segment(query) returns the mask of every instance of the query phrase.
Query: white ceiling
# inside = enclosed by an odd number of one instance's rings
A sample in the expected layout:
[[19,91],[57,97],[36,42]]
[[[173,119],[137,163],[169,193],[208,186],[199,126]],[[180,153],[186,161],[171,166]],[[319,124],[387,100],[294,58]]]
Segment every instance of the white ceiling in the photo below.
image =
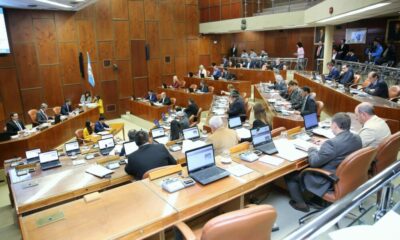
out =
[[[83,0],[85,1],[79,0],[49,0],[49,1],[63,4],[71,6],[73,8],[66,8],[45,3],[34,0],[0,0],[0,6],[6,8],[32,9],[39,9],[54,10],[75,11],[81,10],[83,8],[97,1],[98,0]],[[35,7],[30,7],[27,5],[38,5]]]

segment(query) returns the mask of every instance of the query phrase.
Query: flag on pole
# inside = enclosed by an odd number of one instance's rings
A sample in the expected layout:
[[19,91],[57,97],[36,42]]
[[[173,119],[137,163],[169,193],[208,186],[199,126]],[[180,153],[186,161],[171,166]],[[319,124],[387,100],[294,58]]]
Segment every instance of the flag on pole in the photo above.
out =
[[91,64],[89,53],[90,52],[87,52],[88,64],[87,68],[88,70],[88,80],[89,84],[93,87],[95,86],[95,81],[92,69]]

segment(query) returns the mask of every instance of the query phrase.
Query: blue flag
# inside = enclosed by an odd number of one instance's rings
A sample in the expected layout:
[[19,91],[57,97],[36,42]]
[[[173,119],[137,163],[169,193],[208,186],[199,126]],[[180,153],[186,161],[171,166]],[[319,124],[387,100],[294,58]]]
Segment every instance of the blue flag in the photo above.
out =
[[87,68],[88,70],[88,80],[89,84],[93,87],[95,86],[95,81],[92,69],[91,64],[89,53],[90,52],[87,52],[88,64]]

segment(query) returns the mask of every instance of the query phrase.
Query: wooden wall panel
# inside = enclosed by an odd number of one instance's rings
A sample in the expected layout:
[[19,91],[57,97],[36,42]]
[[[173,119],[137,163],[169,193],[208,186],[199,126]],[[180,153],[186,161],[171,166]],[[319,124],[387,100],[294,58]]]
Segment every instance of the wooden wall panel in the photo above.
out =
[[149,61],[148,62],[148,88],[154,90],[156,90],[158,86],[160,86],[162,83],[161,74],[162,76],[161,65],[161,60],[159,59],[153,59]]
[[199,34],[199,11],[196,5],[187,5],[186,8],[186,33],[188,38],[197,38],[197,37]]
[[[74,42],[70,42],[72,43],[59,43],[59,51],[61,72],[63,77],[63,84],[79,83],[81,82],[81,78],[79,64],[79,59],[78,44]],[[86,77],[86,72],[85,75]]]
[[80,45],[80,51],[85,55],[89,52],[92,61],[96,61],[97,59],[97,49],[95,39],[95,35],[93,21],[89,20],[78,20],[77,23],[79,31]]
[[97,40],[111,40],[113,39],[111,10],[111,5],[110,0],[99,0],[95,3],[96,5],[96,36]]
[[12,43],[15,44],[22,42],[32,42],[34,38],[33,28],[31,14],[27,12],[20,10],[14,10],[12,11],[8,11],[8,27],[10,34]]
[[1,100],[3,101],[5,114],[7,115],[12,112],[15,112],[22,113],[23,111],[20,92],[17,77],[17,73],[16,69],[12,68],[0,68],[0,92]]
[[212,21],[217,21],[221,20],[221,11],[220,13],[221,9],[220,6],[213,6],[211,7],[210,8],[210,15],[209,20]]
[[[162,70],[162,74],[165,75],[170,75],[175,73],[175,59],[174,61],[175,44],[176,44],[174,40],[161,40],[160,45],[161,43],[161,56]],[[169,56],[170,62],[167,62],[165,58]]]
[[77,28],[74,14],[69,12],[56,12],[55,16],[55,20],[57,35],[57,41],[59,42],[63,42],[76,41],[77,39]]
[[134,96],[138,97],[142,97],[146,96],[147,92],[149,88],[148,87],[148,79],[146,78],[136,78],[138,79],[134,79]]
[[176,23],[175,26],[175,43],[176,41],[175,50],[175,56],[177,56],[181,57],[186,56],[187,52],[187,46],[185,30],[185,23]]
[[184,22],[185,20],[185,0],[175,0],[170,0],[170,2],[172,1],[173,9],[174,10],[173,14],[173,18],[175,22]]
[[0,67],[14,67],[15,65],[14,56],[11,52],[11,54],[3,55],[5,56],[0,56]]
[[132,71],[133,77],[143,77],[147,76],[147,66],[145,48],[145,41],[143,40],[132,40],[131,43],[131,57]]
[[199,50],[198,50],[200,55],[205,55],[210,54],[210,45],[212,41],[211,42],[210,38],[204,37],[200,37],[199,40]]
[[63,94],[61,86],[62,86],[62,80],[60,77],[60,70],[58,65],[50,65],[46,66],[41,66],[40,69],[40,75],[43,86],[43,97],[50,107],[51,106],[60,106],[62,105],[64,101]]
[[[114,53],[113,46],[112,42],[98,42],[99,56],[98,68],[100,77],[99,79],[100,81],[111,80],[116,80],[116,75],[112,65],[113,65]],[[110,60],[111,62],[110,66],[104,66],[104,60]]]
[[145,20],[147,21],[150,20],[157,21],[159,18],[159,7],[158,0],[145,0],[144,3]]
[[34,19],[33,22],[35,37],[37,51],[39,64],[54,64],[58,63],[58,57],[56,43],[56,35],[55,24],[54,19],[49,19],[43,18],[45,19]]
[[198,69],[199,65],[199,58],[194,56],[199,56],[198,49],[198,40],[188,40],[187,43],[187,67],[188,71],[195,71]]
[[145,33],[144,12],[144,6],[143,1],[129,1],[128,8],[129,6],[129,11],[130,31],[130,38],[133,39],[145,39]]
[[[36,89],[31,89],[21,90],[22,103],[24,107],[24,116],[26,120],[30,119],[27,113],[30,109],[37,109],[39,108],[41,103],[45,102],[45,98],[44,100],[42,94],[42,89],[40,88],[34,88]],[[50,106],[48,107],[52,107],[54,106]]]
[[[103,81],[105,82],[101,82],[102,88],[107,90],[103,92],[103,94],[102,98],[103,98],[105,114],[107,118],[114,118],[118,117],[119,110],[118,109],[118,104],[119,100],[118,95],[118,86],[117,81]],[[109,108],[114,109],[113,111],[108,111]],[[110,107],[110,105],[115,105],[115,107]]]
[[[207,66],[211,66],[211,62],[212,64],[210,57],[210,55],[200,55],[199,58],[199,66],[200,64],[206,67]],[[199,68],[195,68],[191,71],[194,71]]]
[[150,52],[150,59],[157,58],[159,58],[160,55],[159,30],[158,22],[146,22],[146,36],[147,40],[146,43],[148,44]]
[[186,66],[186,57],[176,57],[175,60],[175,74],[180,78],[178,79],[183,79],[184,76],[187,76],[188,72]]
[[78,104],[80,100],[81,95],[84,91],[82,85],[83,84],[69,84],[63,86],[63,90],[64,98],[72,99],[71,100],[73,105]]
[[128,19],[128,0],[113,0],[112,3],[112,18],[115,19]]
[[20,43],[22,44],[17,44],[13,46],[16,65],[18,71],[20,87],[22,88],[26,88],[39,87],[41,84],[39,80],[38,71],[38,66],[36,52],[35,47],[33,43],[28,43],[24,44]]
[[125,60],[130,58],[130,54],[129,33],[129,22],[127,21],[115,21],[113,22],[114,26],[115,46],[115,58],[117,59],[121,59]]
[[119,87],[119,97],[121,98],[130,97],[133,93],[133,81],[130,61],[122,60],[118,60],[120,61],[117,61],[118,68],[117,72]]
[[160,10],[161,8],[159,19],[160,17],[159,26],[160,26],[159,31],[160,39],[173,39],[174,37],[174,27],[175,25],[173,20],[173,16],[172,12],[174,7],[169,0],[164,1],[166,0],[160,2]]
[[53,19],[54,21],[54,15],[55,11],[45,10],[41,11],[37,11],[33,10],[32,12],[31,10],[32,19]]

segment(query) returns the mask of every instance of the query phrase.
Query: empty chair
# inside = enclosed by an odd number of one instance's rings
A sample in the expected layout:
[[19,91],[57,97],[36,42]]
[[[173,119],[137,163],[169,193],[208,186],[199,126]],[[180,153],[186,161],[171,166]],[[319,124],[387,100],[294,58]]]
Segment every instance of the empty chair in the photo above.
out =
[[39,124],[36,120],[37,113],[37,109],[32,109],[28,111],[28,114],[31,120],[33,127],[38,126]]
[[389,166],[394,162],[397,160],[397,156],[400,149],[400,132],[397,132],[388,137],[378,145],[377,149],[377,153],[374,161],[372,171],[374,176],[375,175],[382,171]]
[[200,229],[193,231],[183,222],[178,223],[175,226],[184,237],[186,239],[217,240],[229,239],[230,240],[241,240],[245,239],[252,240],[267,240],[271,239],[271,230],[277,216],[275,209],[269,205],[255,205],[247,208],[234,211],[220,215],[210,220]]
[[53,111],[55,115],[59,115],[61,111],[61,107],[59,106],[55,106],[57,107],[53,107]]

